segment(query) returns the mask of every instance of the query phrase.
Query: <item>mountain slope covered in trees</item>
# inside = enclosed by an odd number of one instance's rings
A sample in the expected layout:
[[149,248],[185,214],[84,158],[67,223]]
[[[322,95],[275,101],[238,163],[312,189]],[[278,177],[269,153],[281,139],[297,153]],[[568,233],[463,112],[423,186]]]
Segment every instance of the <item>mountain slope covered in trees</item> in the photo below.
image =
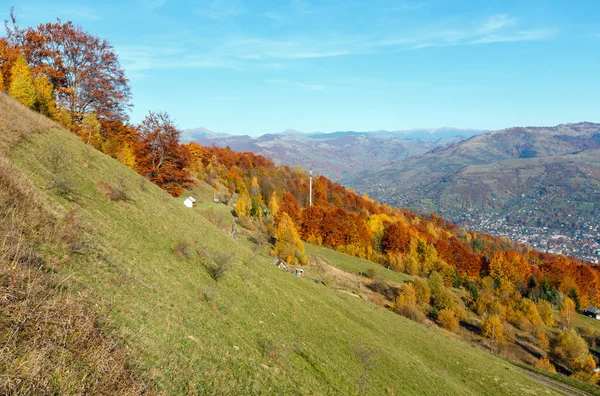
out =
[[[0,135],[4,151],[10,138],[12,150],[3,152],[14,167],[2,173],[3,179],[22,178],[33,187],[29,193],[39,207],[78,230],[66,255],[50,243],[32,245],[37,260],[52,270],[37,276],[49,277],[50,291],[59,288],[81,304],[93,304],[81,296],[88,296],[108,315],[99,322],[114,344],[128,349],[129,366],[142,373],[147,389],[170,393],[357,393],[362,389],[371,394],[386,392],[420,394],[441,393],[455,394],[478,393],[483,386],[494,394],[539,393],[546,391],[509,363],[475,348],[466,348],[463,342],[410,321],[383,308],[352,297],[341,298],[338,292],[311,281],[292,276],[271,265],[271,259],[253,251],[247,241],[235,241],[210,223],[197,210],[184,207],[181,199],[172,198],[125,166],[51,125],[34,123],[30,130],[18,133],[10,127]],[[47,373],[33,372],[36,356],[29,352],[3,361],[4,391],[32,390],[65,393],[75,384],[97,392],[91,373],[70,370],[67,377],[49,367]],[[4,341],[12,333],[14,345],[21,345],[27,332],[42,326],[58,326],[57,320],[46,316],[11,322],[3,309],[1,333]],[[13,296],[23,285],[10,283],[10,273],[28,264],[2,255],[2,292]],[[2,114],[14,114],[15,103],[1,94]],[[63,355],[63,360],[78,368],[81,362],[79,355]],[[2,203],[3,215],[19,210]],[[19,117],[28,119],[34,115],[21,107]],[[24,230],[22,240],[34,240],[37,236]],[[214,265],[226,265],[228,270],[219,276]],[[69,322],[72,329],[79,331],[80,322]],[[36,273],[36,263],[28,271]]]
[[[503,223],[513,228],[515,237],[519,235],[519,227],[548,228],[558,234],[566,232],[572,240],[577,238],[578,225],[594,225],[599,216],[600,166],[598,162],[598,150],[600,146],[600,124],[581,123],[537,128],[515,128],[483,134],[443,149],[437,149],[422,155],[391,163],[379,169],[365,172],[345,180],[345,184],[385,202],[427,212],[435,211],[452,220],[482,229],[486,222]],[[540,231],[528,231],[524,228],[521,236]],[[570,254],[583,255],[575,248]]]
[[[315,178],[311,205],[308,174],[299,167],[276,166],[272,160],[255,154],[180,142],[181,132],[167,114],[150,112],[139,125],[130,125],[123,111],[128,105],[128,86],[110,45],[70,23],[48,24],[22,30],[13,19],[0,43],[0,62],[9,72],[2,80],[12,99],[1,92],[2,191],[3,231],[1,302],[7,306],[2,315],[3,392],[67,392],[262,393],[440,393],[476,393],[483,387],[493,393],[535,393],[542,390],[513,366],[473,347],[464,354],[465,341],[546,371],[560,370],[575,386],[597,392],[593,350],[599,333],[576,327],[577,309],[599,301],[600,278],[597,269],[584,261],[538,252],[510,241],[464,230],[435,215],[425,217],[375,202],[321,176]],[[112,69],[97,74],[76,59],[83,54],[113,58]],[[181,205],[186,197],[188,191],[199,199],[195,205]],[[30,111],[27,107],[56,120],[71,132]],[[286,262],[273,266],[273,255]],[[559,323],[553,313],[560,309]]]

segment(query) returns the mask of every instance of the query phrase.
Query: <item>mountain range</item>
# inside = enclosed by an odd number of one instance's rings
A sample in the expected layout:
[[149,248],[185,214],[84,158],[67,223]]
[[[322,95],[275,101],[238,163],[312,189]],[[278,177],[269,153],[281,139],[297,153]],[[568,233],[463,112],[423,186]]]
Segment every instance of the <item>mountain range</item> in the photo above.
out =
[[[424,212],[437,212],[452,220],[473,228],[486,230],[498,234],[504,228],[506,235],[534,245],[562,237],[570,240],[566,245],[582,237],[582,246],[570,252],[593,260],[599,242],[593,237],[595,224],[600,216],[600,124],[584,122],[576,124],[565,124],[552,127],[517,127],[481,134],[447,147],[441,147],[423,154],[393,161],[377,169],[364,171],[344,179],[342,183],[390,204],[407,207]],[[537,246],[545,250],[567,248],[560,244]]]
[[329,133],[305,133],[291,129],[275,134],[267,134],[260,136],[218,134],[204,128],[184,130],[184,138],[189,141],[195,141],[203,145],[216,145],[220,147],[228,147],[236,151],[250,151],[273,159],[276,163],[313,169],[317,172],[335,180],[351,176],[358,172],[376,169],[392,161],[422,154],[434,149],[448,146],[485,131],[481,130],[448,128],[432,129],[416,129],[401,131],[387,131],[383,130],[367,132],[345,131]]

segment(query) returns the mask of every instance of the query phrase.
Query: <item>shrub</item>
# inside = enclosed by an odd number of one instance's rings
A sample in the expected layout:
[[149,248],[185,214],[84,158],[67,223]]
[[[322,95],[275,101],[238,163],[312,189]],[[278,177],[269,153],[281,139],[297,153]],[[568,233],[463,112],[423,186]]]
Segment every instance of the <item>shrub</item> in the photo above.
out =
[[115,187],[107,183],[103,183],[100,187],[108,199],[114,202],[121,201],[127,201],[131,199],[123,187]]
[[210,257],[204,260],[204,266],[211,278],[217,282],[223,278],[226,272],[230,269],[233,257],[232,254],[223,252],[213,252]]
[[437,322],[441,327],[453,332],[457,331],[459,327],[459,322],[455,315],[453,311],[447,308],[442,310],[438,313]]
[[268,338],[266,339],[262,339],[258,341],[259,346],[259,350],[262,356],[270,360],[276,364],[280,363],[287,353],[288,347],[281,339],[272,339]]
[[366,276],[371,279],[374,279],[376,276],[377,272],[376,268],[371,267],[366,270]]
[[186,260],[190,258],[191,257],[190,246],[186,241],[178,241],[174,247],[173,250],[181,259]]
[[548,338],[546,334],[542,332],[537,332],[535,335],[536,343],[538,346],[544,350],[548,350],[549,348],[549,342]]
[[574,372],[572,376],[577,380],[595,385],[598,381],[598,376],[595,371],[596,367],[596,363],[594,359],[590,353],[584,357],[574,361],[573,366]]
[[556,370],[554,366],[550,361],[549,359],[541,357],[536,361],[535,366],[536,367],[541,369],[546,370],[552,373],[556,373]]
[[553,350],[554,355],[561,359],[566,363],[572,366],[576,360],[584,358],[589,352],[586,342],[573,330],[567,330],[560,333],[557,337],[555,346]]

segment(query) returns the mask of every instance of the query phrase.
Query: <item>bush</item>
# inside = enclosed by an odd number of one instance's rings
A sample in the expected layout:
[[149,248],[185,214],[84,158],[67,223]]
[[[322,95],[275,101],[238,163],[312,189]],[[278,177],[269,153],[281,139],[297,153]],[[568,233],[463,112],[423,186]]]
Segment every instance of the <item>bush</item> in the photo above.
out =
[[223,278],[225,274],[231,267],[231,263],[233,258],[232,254],[223,252],[213,252],[208,259],[204,259],[204,266],[211,278],[217,282]]
[[185,241],[178,241],[174,247],[173,250],[181,259],[186,260],[190,258],[191,256],[190,248],[189,244]]
[[568,330],[560,333],[557,337],[555,346],[553,350],[554,355],[572,367],[576,360],[584,358],[589,354],[589,351],[586,342],[573,330]]
[[105,183],[101,185],[101,188],[104,193],[110,200],[114,202],[121,201],[127,201],[131,199],[123,187],[114,187],[111,185]]
[[366,276],[371,279],[374,279],[376,277],[377,273],[377,272],[376,268],[371,267],[366,270]]
[[554,366],[550,361],[549,359],[540,357],[537,361],[536,360],[535,367],[548,371],[552,373],[556,373],[556,370]]
[[452,310],[446,308],[442,310],[438,313],[437,322],[441,327],[453,332],[457,331],[459,327],[459,322]]
[[259,349],[263,357],[267,358],[276,364],[280,363],[285,356],[288,349],[287,345],[280,339],[275,340],[271,339],[260,339],[258,345],[259,343]]
[[409,319],[418,323],[423,323],[426,321],[426,317],[424,313],[416,306],[402,305],[398,305],[394,307],[394,312],[395,312]]

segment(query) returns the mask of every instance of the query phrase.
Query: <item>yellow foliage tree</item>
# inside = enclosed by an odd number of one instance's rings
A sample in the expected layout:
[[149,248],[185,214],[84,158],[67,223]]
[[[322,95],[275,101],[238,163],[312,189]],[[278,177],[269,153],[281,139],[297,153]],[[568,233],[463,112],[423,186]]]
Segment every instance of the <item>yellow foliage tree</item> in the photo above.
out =
[[542,320],[546,326],[551,327],[553,326],[555,321],[552,306],[548,301],[544,300],[540,300],[537,305],[538,311]]
[[430,301],[431,295],[431,291],[426,281],[420,278],[416,278],[414,282],[414,287],[416,295],[417,304],[421,305],[428,304]]
[[504,328],[503,323],[501,319],[498,315],[491,315],[485,319],[482,325],[482,335],[487,338],[491,339],[490,351],[493,351],[494,345],[496,342],[501,341],[505,339]]
[[392,222],[389,216],[385,214],[375,214],[370,216],[368,221],[368,225],[371,231],[372,239],[372,245],[376,251],[381,251],[381,242],[385,229],[385,222]]
[[304,253],[305,249],[295,225],[292,219],[285,212],[281,214],[275,233],[276,242],[272,254],[284,260],[290,264],[307,264],[307,259]]
[[566,328],[571,328],[576,314],[576,308],[575,304],[572,299],[566,298],[563,302],[560,310],[561,320],[563,324]]
[[573,364],[574,373],[573,374],[573,378],[588,383],[595,385],[598,381],[598,376],[595,371],[596,367],[596,363],[594,359],[591,354],[587,354],[585,357],[575,360]]
[[524,315],[536,328],[540,328],[545,326],[545,324],[541,317],[535,304],[533,301],[527,298],[524,298],[519,302],[520,308]]
[[250,197],[246,194],[242,193],[239,197],[236,203],[235,208],[236,214],[239,216],[247,216],[250,214],[251,206],[251,201]]
[[441,310],[438,314],[437,323],[442,327],[450,331],[455,332],[459,329],[459,322],[454,312],[450,309],[446,309]]
[[72,130],[73,126],[72,119],[70,114],[67,109],[63,108],[60,108],[57,113],[56,118],[55,120],[63,127],[68,130]]
[[136,159],[133,148],[127,143],[125,143],[122,150],[121,151],[120,159],[122,163],[129,167],[129,168],[134,169],[136,165]]
[[273,192],[269,200],[268,207],[268,212],[274,217],[276,216],[279,210],[279,200],[278,200],[276,192]]
[[6,88],[5,89],[5,84],[2,72],[0,69],[0,90],[4,91]]
[[53,85],[45,74],[40,74],[34,78],[33,82],[35,89],[35,98],[34,109],[40,113],[53,119],[56,119],[57,113],[57,108],[53,98]]
[[589,354],[589,349],[584,339],[580,336],[579,336],[575,330],[567,330],[558,334],[553,351],[554,354],[570,365],[574,366],[576,361],[583,359]]
[[256,197],[260,195],[261,191],[260,184],[259,186],[258,180],[256,176],[253,176],[251,180],[250,195],[252,197]]
[[12,80],[9,89],[9,94],[26,106],[30,108],[35,104],[36,96],[36,91],[33,82],[32,74],[29,66],[24,56],[21,53],[17,58],[11,70],[11,74]]
[[84,118],[81,126],[80,135],[83,141],[93,146],[99,150],[102,146],[102,139],[100,133],[100,124],[94,112],[89,112]]
[[414,287],[412,283],[404,283],[401,287],[396,303],[399,306],[413,307],[416,305],[417,301],[416,293]]

